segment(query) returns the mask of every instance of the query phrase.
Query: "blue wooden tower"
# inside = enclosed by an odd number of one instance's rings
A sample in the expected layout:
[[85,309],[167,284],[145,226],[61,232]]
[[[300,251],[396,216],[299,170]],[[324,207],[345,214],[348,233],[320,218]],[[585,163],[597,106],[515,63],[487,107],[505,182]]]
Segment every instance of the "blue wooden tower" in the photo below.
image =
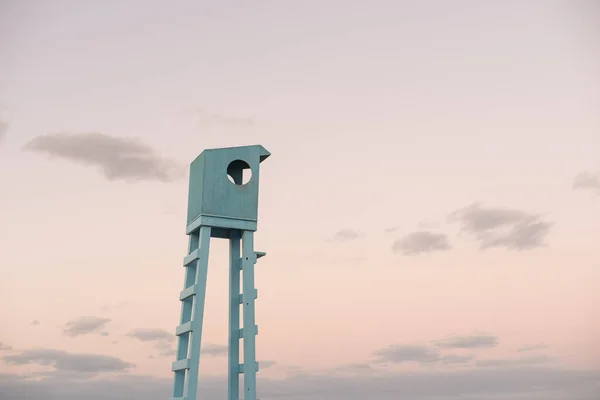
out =
[[[228,400],[240,400],[240,374],[244,375],[243,400],[256,400],[256,375],[258,368],[255,351],[255,339],[259,329],[255,322],[255,303],[257,292],[254,283],[254,263],[266,253],[254,251],[253,235],[257,228],[259,176],[259,164],[271,154],[261,145],[248,146],[205,150],[191,163],[186,234],[190,237],[188,255],[184,258],[185,274],[184,288],[179,297],[182,303],[180,323],[176,328],[177,344],[177,359],[172,365],[174,376],[173,400],[197,400],[197,391],[210,239],[215,238],[228,239],[230,244],[229,281],[229,325]],[[243,363],[240,363],[240,340],[243,340]],[[251,173],[250,181],[243,183],[244,173]],[[240,306],[242,306],[243,327],[240,327]]]

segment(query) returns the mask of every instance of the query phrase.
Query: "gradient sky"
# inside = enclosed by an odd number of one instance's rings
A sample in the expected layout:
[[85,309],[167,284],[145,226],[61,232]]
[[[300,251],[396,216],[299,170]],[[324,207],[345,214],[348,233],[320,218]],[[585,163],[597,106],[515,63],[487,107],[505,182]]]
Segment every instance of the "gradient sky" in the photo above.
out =
[[[0,0],[0,398],[26,399],[166,399],[170,393],[175,329],[179,316],[186,238],[187,165],[205,148],[261,144],[273,154],[261,167],[260,209],[256,248],[269,254],[257,264],[257,357],[262,363],[258,387],[261,400],[389,399],[592,400],[600,393],[600,8],[595,0],[416,1],[266,0],[242,1],[146,1]],[[212,241],[201,367],[203,398],[224,398],[227,330],[227,242]]]

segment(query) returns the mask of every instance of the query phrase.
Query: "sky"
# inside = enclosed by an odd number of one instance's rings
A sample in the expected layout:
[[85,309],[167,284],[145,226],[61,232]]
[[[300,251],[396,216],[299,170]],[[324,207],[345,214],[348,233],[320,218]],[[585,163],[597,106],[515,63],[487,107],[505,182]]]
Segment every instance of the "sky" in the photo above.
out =
[[[268,253],[256,265],[257,323],[258,392],[260,400],[392,400],[594,400],[600,390],[600,7],[596,0],[416,1],[282,0],[156,1],[0,0],[0,399],[90,400],[165,399],[171,395],[173,353],[187,247],[185,228],[189,163],[206,148],[261,144],[273,154],[261,164],[258,230],[254,248]],[[227,241],[212,239],[200,371],[201,399],[225,398],[227,363]]]

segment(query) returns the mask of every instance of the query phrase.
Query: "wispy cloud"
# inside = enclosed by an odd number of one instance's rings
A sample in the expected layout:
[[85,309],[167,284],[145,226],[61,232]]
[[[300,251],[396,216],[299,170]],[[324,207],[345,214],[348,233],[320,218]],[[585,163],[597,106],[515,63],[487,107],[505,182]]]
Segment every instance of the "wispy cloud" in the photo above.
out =
[[395,363],[416,362],[422,364],[426,364],[437,363],[440,359],[440,354],[438,351],[427,346],[419,345],[404,345],[396,344],[378,350],[373,353],[376,358],[374,362],[379,363],[384,363],[386,362]]
[[48,155],[52,157],[60,158],[84,165],[98,168],[107,180],[113,181],[120,179],[127,182],[150,181],[171,182],[183,176],[184,170],[179,163],[163,158],[153,149],[149,146],[136,139],[114,137],[106,134],[95,133],[53,133],[40,136],[33,139],[24,146],[24,150]]
[[349,229],[342,229],[334,234],[333,239],[337,241],[350,241],[358,239],[364,236],[365,235],[361,232],[357,230]]
[[33,320],[29,323],[32,325],[39,325],[40,323],[40,321],[38,320]]
[[466,364],[471,362],[475,360],[475,356],[473,355],[465,355],[451,354],[447,354],[449,355],[444,355],[440,357],[440,362],[445,365],[451,365]]
[[99,334],[105,336],[109,335],[104,330],[106,326],[112,319],[92,316],[83,316],[67,322],[62,332],[67,336],[74,337],[90,334]]
[[392,246],[392,251],[406,255],[413,255],[425,253],[429,253],[449,250],[451,246],[446,235],[427,231],[416,231],[405,236],[395,241]]
[[278,364],[276,361],[272,360],[261,360],[259,363],[259,367],[262,369],[267,369],[272,367]]
[[600,193],[600,172],[582,172],[575,177],[573,183],[573,187],[574,189],[595,191]]
[[148,329],[136,329],[128,333],[127,336],[143,341],[149,342],[161,340],[174,341],[175,339],[174,333],[166,331],[167,330],[156,328],[152,328]]
[[8,132],[9,128],[9,125],[7,121],[0,119],[0,142],[2,142]]
[[[516,367],[494,368],[464,368],[449,370],[430,369],[420,372],[387,372],[360,374],[334,374],[329,371],[296,374],[280,379],[261,379],[260,386],[261,398],[300,400],[329,400],[334,399],[357,400],[388,399],[404,400],[423,399],[505,399],[588,400],[597,399],[597,391],[600,378],[598,371],[569,369],[551,365],[540,368],[536,365],[523,365]],[[84,399],[91,400],[105,400],[110,393],[110,398],[115,400],[136,399],[158,400],[168,398],[172,387],[172,378],[121,374],[115,377],[83,380],[77,380],[73,374],[64,373],[34,380],[17,375],[0,374],[0,391],[7,400],[20,399],[25,392],[29,400],[61,399],[66,400]],[[203,398],[224,398],[227,378],[222,376],[210,377],[204,375],[201,379]]]
[[12,346],[7,345],[1,342],[0,343],[0,351],[8,351],[12,350]]
[[524,346],[518,349],[518,352],[529,352],[539,350],[543,350],[548,349],[548,346],[544,344],[537,344],[535,345],[530,345]]
[[122,371],[135,366],[118,358],[105,355],[93,354],[71,353],[62,350],[48,349],[29,349],[21,352],[17,354],[4,356],[3,359],[6,363],[13,365],[23,365],[34,364],[46,366],[53,366],[56,370],[76,372],[107,372]]
[[217,344],[208,343],[204,345],[203,345],[201,349],[201,353],[206,355],[213,356],[220,356],[227,355],[228,349],[229,348],[225,345],[221,345]]
[[159,356],[169,357],[175,354],[175,334],[159,328],[142,328],[140,329],[136,329],[128,333],[127,336],[131,337],[144,342],[149,342],[153,343],[154,347],[158,352]]
[[[174,333],[158,328],[144,328],[140,329],[136,329],[126,334],[126,336],[145,342],[149,342],[153,344],[158,353],[159,356],[169,357],[176,354],[175,347],[175,341],[176,337]],[[206,343],[201,346],[201,353],[208,356],[221,356],[226,355],[228,351],[228,347],[225,345]]]
[[459,223],[463,231],[475,238],[480,244],[481,249],[501,247],[511,250],[528,250],[544,246],[544,240],[549,232],[552,224],[543,220],[539,215],[513,209],[484,207],[482,204],[476,203],[456,211],[450,215],[450,221]]
[[492,335],[475,333],[470,335],[457,335],[435,341],[433,342],[437,347],[449,349],[464,349],[487,348],[497,347],[499,341],[497,337]]
[[479,367],[504,368],[511,368],[523,366],[527,366],[545,364],[551,363],[557,360],[553,358],[545,355],[538,356],[534,356],[522,358],[508,359],[494,359],[480,360],[476,361],[476,366]]

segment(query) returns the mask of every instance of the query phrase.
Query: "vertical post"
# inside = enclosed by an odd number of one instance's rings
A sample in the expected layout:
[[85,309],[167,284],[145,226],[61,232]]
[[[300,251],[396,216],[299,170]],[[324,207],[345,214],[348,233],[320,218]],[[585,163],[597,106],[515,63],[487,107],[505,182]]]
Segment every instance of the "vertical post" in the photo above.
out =
[[229,331],[228,386],[228,400],[239,400],[239,363],[240,337],[239,333],[240,325],[240,248],[241,231],[232,229],[229,241],[230,254],[229,279]]
[[201,226],[199,236],[199,258],[196,264],[195,284],[197,285],[197,290],[194,303],[192,321],[192,327],[190,349],[190,368],[188,373],[187,388],[187,392],[186,396],[188,400],[196,400],[197,396],[199,365],[205,301],[209,252],[211,233],[211,227],[205,226]]
[[256,255],[254,251],[253,235],[254,231],[243,231],[242,238],[243,297],[243,337],[244,343],[243,347],[244,353],[244,400],[256,400],[256,375],[257,369],[255,345],[256,334],[255,321],[255,304],[254,267],[256,260]]

